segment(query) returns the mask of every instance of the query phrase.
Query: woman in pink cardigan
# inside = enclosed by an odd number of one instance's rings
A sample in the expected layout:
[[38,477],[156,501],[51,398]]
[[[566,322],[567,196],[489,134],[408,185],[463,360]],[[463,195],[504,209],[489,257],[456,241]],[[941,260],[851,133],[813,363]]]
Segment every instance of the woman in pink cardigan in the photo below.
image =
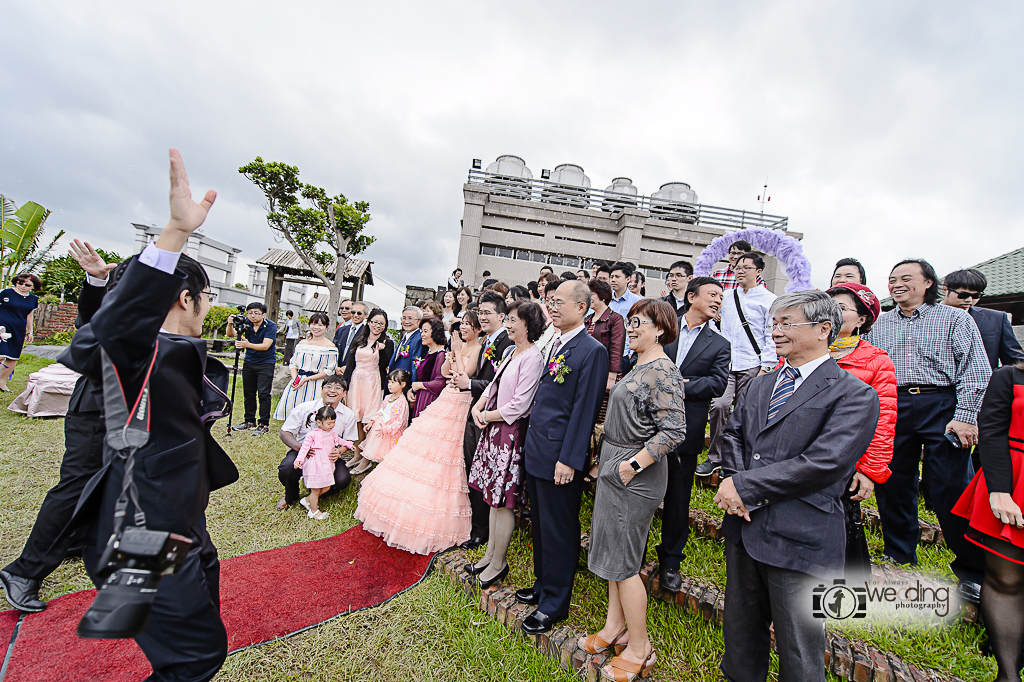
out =
[[489,540],[484,557],[478,563],[465,566],[468,573],[478,575],[482,586],[487,587],[509,575],[506,555],[514,529],[514,510],[520,503],[523,477],[523,450],[531,406],[543,372],[544,360],[539,348],[533,344],[544,332],[546,321],[540,305],[524,300],[518,300],[506,309],[505,327],[515,346],[506,355],[491,382],[472,409],[472,417],[482,432],[468,477],[469,486],[481,492],[490,507]]

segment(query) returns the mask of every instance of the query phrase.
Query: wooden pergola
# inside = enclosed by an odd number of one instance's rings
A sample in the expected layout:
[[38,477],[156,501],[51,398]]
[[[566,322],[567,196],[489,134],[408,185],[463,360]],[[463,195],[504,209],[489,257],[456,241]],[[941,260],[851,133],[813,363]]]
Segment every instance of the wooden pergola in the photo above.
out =
[[[270,319],[277,319],[279,310],[283,283],[287,282],[318,286],[324,286],[322,282],[293,250],[286,249],[276,249],[272,248],[255,262],[268,268],[265,301]],[[365,286],[373,284],[371,261],[349,258],[346,262],[342,291],[343,295],[347,292],[351,300],[362,300]],[[332,278],[335,274],[333,270],[329,270],[325,273]]]

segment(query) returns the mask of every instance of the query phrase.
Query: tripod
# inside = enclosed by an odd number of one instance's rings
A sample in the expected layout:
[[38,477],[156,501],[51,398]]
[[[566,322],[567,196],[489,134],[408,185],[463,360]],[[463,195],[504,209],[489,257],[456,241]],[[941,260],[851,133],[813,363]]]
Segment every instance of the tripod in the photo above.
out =
[[235,393],[239,360],[240,354],[240,350],[236,345],[232,372],[231,395],[231,408],[228,415],[227,429],[226,431],[228,437],[232,436],[232,425],[233,411],[235,404]]

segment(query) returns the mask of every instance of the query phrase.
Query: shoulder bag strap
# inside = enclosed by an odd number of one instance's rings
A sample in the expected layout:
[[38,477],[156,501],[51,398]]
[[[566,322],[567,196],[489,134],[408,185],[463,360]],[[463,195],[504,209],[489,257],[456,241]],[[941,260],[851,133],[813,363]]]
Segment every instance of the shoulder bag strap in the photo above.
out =
[[761,350],[751,330],[748,322],[745,317],[738,292],[738,289],[733,289],[735,302],[737,310],[741,323],[752,346],[759,358],[761,354]]

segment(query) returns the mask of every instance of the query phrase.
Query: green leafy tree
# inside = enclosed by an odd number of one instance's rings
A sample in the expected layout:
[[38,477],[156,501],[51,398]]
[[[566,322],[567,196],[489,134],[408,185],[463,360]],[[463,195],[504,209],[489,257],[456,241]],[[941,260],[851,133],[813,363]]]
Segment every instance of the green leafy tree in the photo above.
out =
[[[77,302],[86,273],[72,256],[67,254],[62,256],[47,259],[43,268],[41,279],[45,292],[59,297],[64,301]],[[97,253],[101,256],[106,263],[115,263],[124,260],[117,253],[96,249]]]
[[211,336],[215,330],[222,334],[225,332],[228,319],[231,315],[239,313],[236,308],[229,306],[211,306],[209,313],[204,321],[203,330],[203,337]]
[[64,232],[62,229],[44,248],[40,248],[40,242],[46,221],[50,214],[49,210],[34,202],[29,201],[19,207],[8,197],[0,194],[0,270],[0,281],[8,282],[18,272],[32,272],[39,268]]
[[331,196],[322,188],[299,182],[299,168],[278,162],[265,162],[258,156],[254,161],[240,168],[239,172],[252,182],[263,192],[267,202],[267,221],[274,232],[285,239],[314,274],[329,290],[328,310],[338,311],[347,259],[364,251],[376,238],[361,233],[371,217],[368,202],[351,202],[342,194]]

